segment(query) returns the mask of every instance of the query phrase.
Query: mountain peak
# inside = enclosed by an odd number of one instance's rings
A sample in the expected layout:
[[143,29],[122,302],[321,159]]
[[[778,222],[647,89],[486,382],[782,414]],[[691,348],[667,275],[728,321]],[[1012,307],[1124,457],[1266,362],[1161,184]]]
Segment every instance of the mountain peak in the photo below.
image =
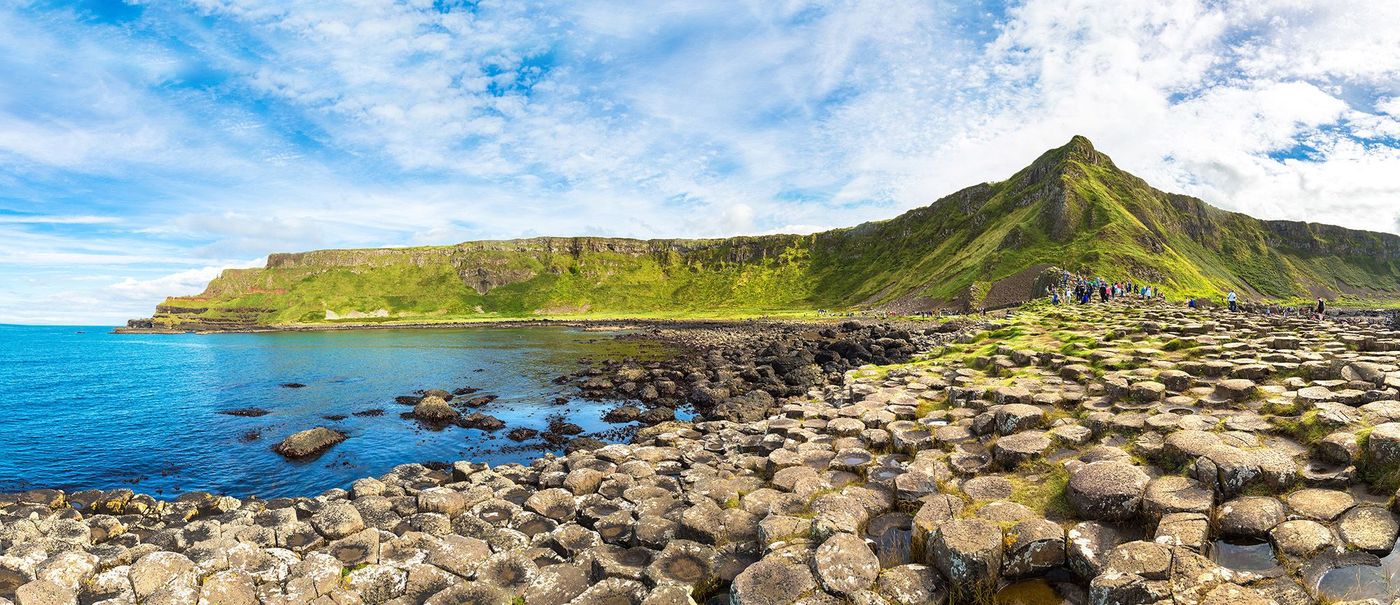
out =
[[1047,150],[1029,166],[1031,179],[1040,180],[1051,175],[1061,175],[1067,172],[1074,173],[1079,171],[1070,169],[1072,162],[1116,168],[1108,156],[1096,150],[1092,142],[1084,135],[1074,135],[1065,145]]
[[1063,148],[1075,155],[1092,156],[1098,154],[1092,142],[1085,136],[1076,134],[1071,139]]

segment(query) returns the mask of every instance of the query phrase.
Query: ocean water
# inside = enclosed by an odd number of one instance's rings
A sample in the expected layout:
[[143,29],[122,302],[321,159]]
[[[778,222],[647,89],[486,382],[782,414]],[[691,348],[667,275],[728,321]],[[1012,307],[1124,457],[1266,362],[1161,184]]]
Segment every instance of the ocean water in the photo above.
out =
[[[572,391],[551,381],[578,368],[580,358],[625,355],[655,357],[665,353],[654,345],[611,338],[611,334],[558,327],[378,330],[253,334],[118,335],[103,327],[0,326],[0,493],[41,486],[72,490],[123,487],[165,498],[196,489],[242,497],[311,496],[362,477],[379,475],[401,463],[473,459],[490,463],[525,462],[541,453],[516,449],[504,434],[517,425],[544,430],[551,414],[563,414],[590,433],[618,427],[600,420],[612,404],[571,399],[562,406],[552,402]],[[413,408],[396,403],[393,397],[431,388],[450,390],[470,386],[500,398],[479,410],[505,420],[507,427],[493,434],[453,426],[436,432],[399,416]],[[320,424],[339,430],[350,438],[313,460],[291,463],[270,450],[285,436]],[[270,414],[254,418],[225,415],[219,411],[247,407],[265,408]],[[380,417],[356,417],[353,412],[384,409]],[[322,418],[328,415],[347,415],[339,422]],[[305,388],[284,388],[283,383],[303,383]]]

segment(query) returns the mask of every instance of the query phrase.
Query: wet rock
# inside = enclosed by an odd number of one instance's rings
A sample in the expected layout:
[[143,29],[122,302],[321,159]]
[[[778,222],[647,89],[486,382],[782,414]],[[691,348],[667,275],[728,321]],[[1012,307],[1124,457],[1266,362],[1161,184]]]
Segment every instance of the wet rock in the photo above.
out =
[[295,459],[309,457],[324,451],[346,439],[345,434],[323,427],[318,427],[293,434],[274,447],[275,452],[289,458]]
[[523,427],[518,427],[508,432],[506,436],[513,441],[522,442],[535,438],[539,433],[539,431],[534,429]]
[[642,410],[636,406],[628,405],[623,405],[608,411],[603,417],[604,421],[612,423],[624,423],[636,421],[642,415]]
[[261,408],[253,407],[249,407],[247,408],[242,408],[223,410],[219,412],[221,414],[239,417],[260,417],[270,414],[270,411]]
[[1066,489],[1066,498],[1081,519],[1113,521],[1132,519],[1140,510],[1144,491],[1148,483],[1148,476],[1138,467],[1122,462],[1105,460],[1088,463],[1073,471]]
[[493,416],[479,412],[476,412],[471,414],[464,416],[458,421],[459,426],[470,429],[476,429],[489,432],[498,430],[504,427],[505,423],[499,419]]
[[444,424],[456,422],[461,415],[454,409],[441,397],[430,395],[422,398],[414,407],[413,414],[414,418],[427,423]]

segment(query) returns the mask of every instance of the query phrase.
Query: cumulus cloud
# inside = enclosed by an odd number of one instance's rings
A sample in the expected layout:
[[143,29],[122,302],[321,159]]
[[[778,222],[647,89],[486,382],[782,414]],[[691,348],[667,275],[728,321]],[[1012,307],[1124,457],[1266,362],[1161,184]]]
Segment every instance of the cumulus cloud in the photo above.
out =
[[[16,301],[155,301],[174,290],[189,292],[214,268],[271,252],[325,247],[410,245],[540,235],[707,236],[813,230],[885,218],[977,182],[1000,179],[1074,134],[1085,134],[1122,166],[1157,185],[1251,214],[1400,232],[1389,220],[1400,190],[1400,30],[1380,25],[1400,21],[1400,4],[1378,0],[1346,2],[1027,0],[1001,4],[883,0],[693,3],[685,0],[473,3],[377,2],[291,4],[272,0],[192,0],[144,4],[140,16],[117,22],[64,5],[0,6],[0,264]],[[0,319],[37,314],[0,301]],[[117,286],[79,286],[98,271]]]
[[195,295],[203,291],[206,285],[226,268],[243,268],[264,266],[267,258],[262,258],[227,266],[211,266],[189,269],[148,279],[127,277],[106,287],[113,297],[131,301],[144,302],[171,296]]

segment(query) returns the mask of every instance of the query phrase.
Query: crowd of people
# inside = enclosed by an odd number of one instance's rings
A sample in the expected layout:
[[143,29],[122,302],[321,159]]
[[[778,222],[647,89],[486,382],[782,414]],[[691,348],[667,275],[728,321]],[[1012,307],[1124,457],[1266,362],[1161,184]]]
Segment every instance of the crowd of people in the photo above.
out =
[[1064,272],[1057,284],[1047,286],[1047,293],[1051,298],[1053,304],[1088,304],[1096,298],[1104,303],[1117,299],[1124,299],[1145,301],[1156,300],[1165,300],[1165,294],[1155,286],[1135,283],[1131,280],[1110,281],[1100,277],[1090,277]]
[[[1100,277],[1088,277],[1064,271],[1058,282],[1046,287],[1046,293],[1054,304],[1088,304],[1097,300],[1102,303],[1118,299],[1146,301],[1166,301],[1165,293],[1155,286],[1135,283],[1131,280],[1110,281]],[[1257,306],[1247,310],[1254,312],[1261,312],[1267,315],[1298,316],[1307,316],[1317,320],[1325,319],[1327,303],[1320,296],[1314,305],[1306,305],[1294,308],[1278,304],[1269,304],[1261,307]],[[1231,289],[1224,298],[1227,308],[1233,312],[1244,311],[1238,294]],[[1197,308],[1206,303],[1197,297],[1187,299],[1188,308]]]

